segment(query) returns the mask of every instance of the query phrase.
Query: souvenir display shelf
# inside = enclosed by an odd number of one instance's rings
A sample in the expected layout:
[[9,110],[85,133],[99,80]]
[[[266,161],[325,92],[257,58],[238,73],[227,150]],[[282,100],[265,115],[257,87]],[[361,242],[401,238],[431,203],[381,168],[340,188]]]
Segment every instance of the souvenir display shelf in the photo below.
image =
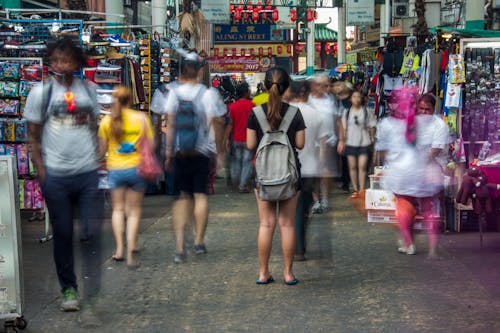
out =
[[35,178],[36,171],[32,162],[28,146],[27,127],[27,123],[22,117],[27,95],[33,86],[43,80],[43,63],[42,58],[0,58],[0,155],[13,155],[16,159],[20,205],[20,209],[44,209],[41,187]]

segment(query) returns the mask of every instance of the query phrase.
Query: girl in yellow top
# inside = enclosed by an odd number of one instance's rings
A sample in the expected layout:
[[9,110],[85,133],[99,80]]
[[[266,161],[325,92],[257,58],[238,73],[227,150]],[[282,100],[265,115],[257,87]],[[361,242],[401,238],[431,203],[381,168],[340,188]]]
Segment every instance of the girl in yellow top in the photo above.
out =
[[109,172],[109,183],[111,188],[112,206],[112,226],[116,244],[116,250],[112,257],[116,261],[124,261],[124,243],[125,221],[126,219],[127,253],[127,268],[138,268],[138,262],[133,259],[133,253],[137,251],[137,238],[141,216],[143,196],[147,185],[145,181],[136,174],[140,159],[140,154],[137,149],[139,140],[146,130],[148,139],[153,140],[153,133],[151,123],[145,115],[129,108],[131,104],[131,93],[126,87],[120,87],[113,93],[114,101],[111,110],[111,114],[104,117],[101,122],[99,129],[100,147],[100,156],[107,154],[107,168]]

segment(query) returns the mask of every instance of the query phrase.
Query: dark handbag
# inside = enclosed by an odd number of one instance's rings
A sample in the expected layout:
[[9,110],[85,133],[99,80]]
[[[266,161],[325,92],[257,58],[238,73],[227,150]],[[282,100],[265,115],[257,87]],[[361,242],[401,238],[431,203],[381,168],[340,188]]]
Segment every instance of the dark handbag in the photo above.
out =
[[153,183],[157,181],[161,174],[162,170],[153,150],[152,144],[150,140],[147,135],[147,130],[146,119],[144,116],[144,129],[138,143],[138,148],[140,155],[140,160],[139,164],[137,168],[137,174],[142,178],[149,183]]

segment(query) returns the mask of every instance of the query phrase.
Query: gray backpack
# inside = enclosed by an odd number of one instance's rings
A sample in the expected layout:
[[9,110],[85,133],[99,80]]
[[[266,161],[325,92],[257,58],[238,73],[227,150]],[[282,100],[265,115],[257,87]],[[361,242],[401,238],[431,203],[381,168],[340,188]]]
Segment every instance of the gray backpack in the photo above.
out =
[[260,126],[264,134],[258,146],[256,154],[256,164],[257,186],[259,199],[265,201],[279,201],[288,199],[292,197],[296,194],[299,180],[299,176],[294,151],[287,136],[287,132],[298,110],[296,107],[290,106],[281,122],[279,129],[274,131],[271,129],[264,111],[260,105],[253,109]]

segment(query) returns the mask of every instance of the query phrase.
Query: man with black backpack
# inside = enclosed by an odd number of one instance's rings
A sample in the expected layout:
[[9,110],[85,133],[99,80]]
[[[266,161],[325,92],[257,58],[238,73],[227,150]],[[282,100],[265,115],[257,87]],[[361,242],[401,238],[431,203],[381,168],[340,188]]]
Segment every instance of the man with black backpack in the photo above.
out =
[[174,258],[174,263],[182,263],[186,261],[186,251],[184,247],[184,232],[190,218],[194,214],[195,226],[195,236],[194,253],[199,254],[208,253],[204,241],[208,215],[208,202],[207,193],[209,178],[210,159],[216,154],[216,149],[212,122],[213,118],[222,116],[227,111],[218,107],[220,97],[216,90],[206,88],[199,80],[204,61],[196,52],[187,52],[183,50],[178,50],[181,56],[181,73],[178,83],[170,84],[170,89],[163,112],[167,114],[166,166],[168,170],[174,167],[176,175],[176,181],[180,194],[173,207],[173,224],[176,247]]

